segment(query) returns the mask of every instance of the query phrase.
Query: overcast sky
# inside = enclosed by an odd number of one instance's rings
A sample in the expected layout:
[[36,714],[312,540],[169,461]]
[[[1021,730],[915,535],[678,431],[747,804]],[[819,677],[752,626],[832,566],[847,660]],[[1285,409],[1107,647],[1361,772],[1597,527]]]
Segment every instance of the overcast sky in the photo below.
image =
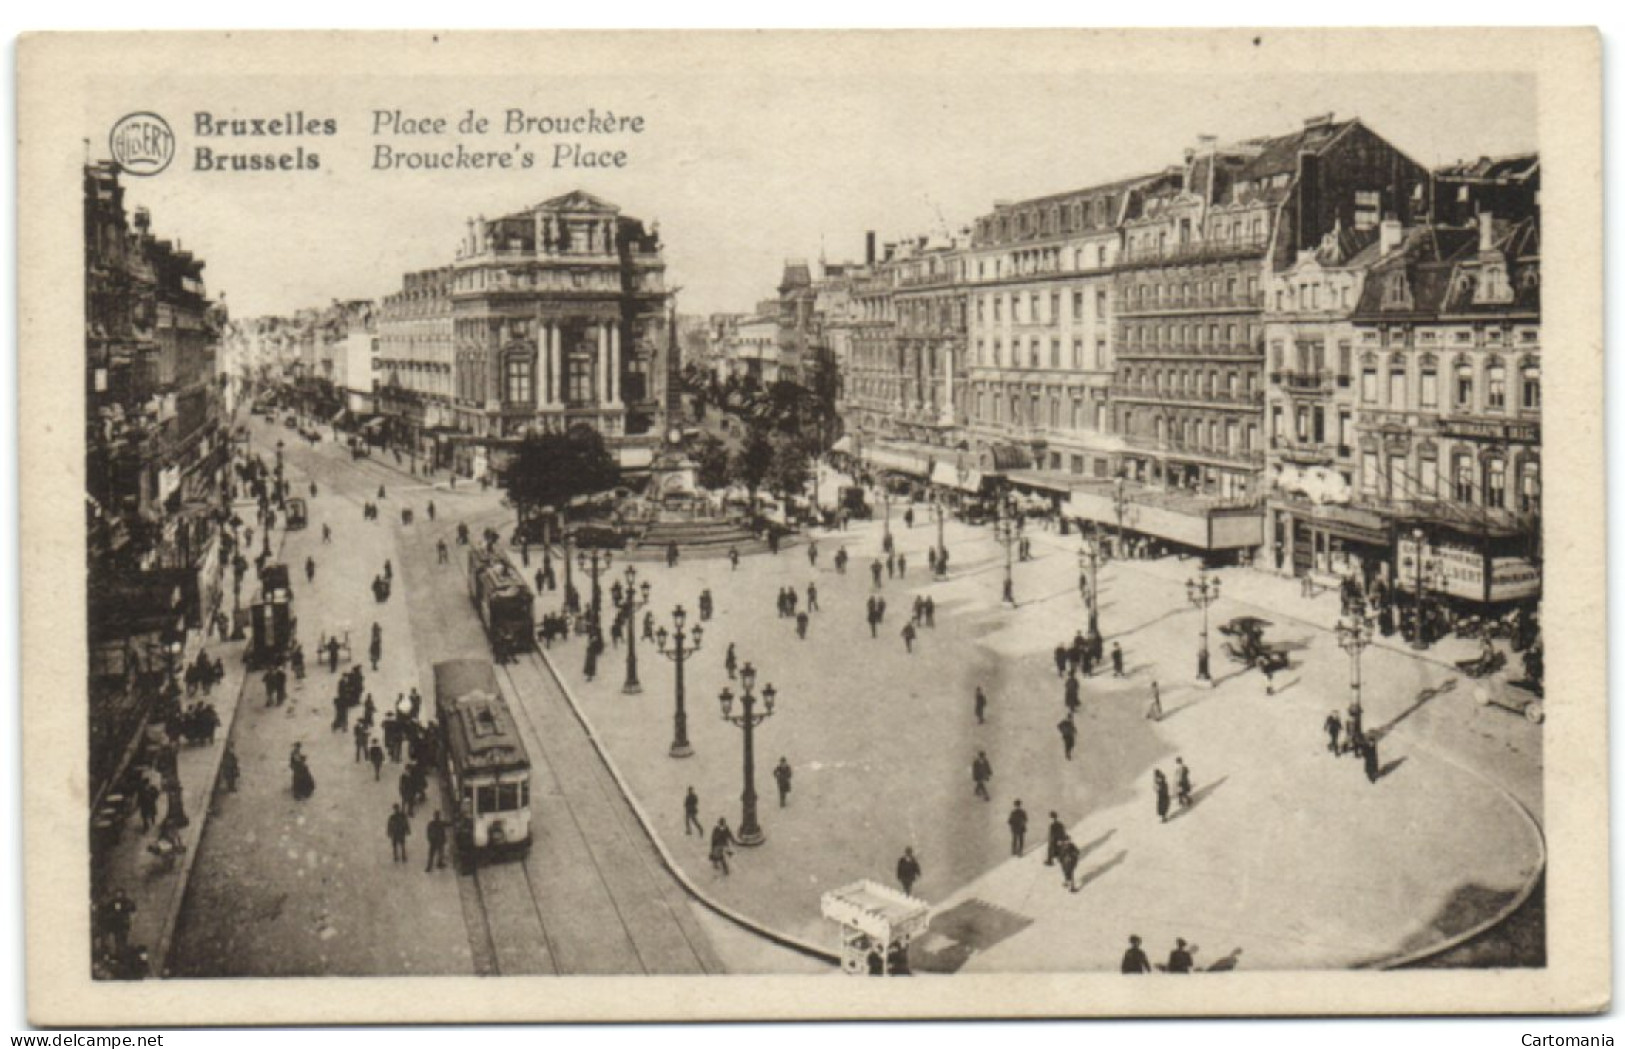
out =
[[[174,77],[132,93],[128,84],[111,87],[86,116],[92,156],[105,157],[106,130],[121,113],[141,107],[167,116],[180,146],[172,168],[150,179],[127,178],[130,202],[152,208],[155,229],[203,256],[210,293],[223,293],[235,316],[281,313],[339,298],[377,298],[398,287],[401,272],[450,262],[469,215],[502,215],[578,187],[621,206],[625,213],[661,223],[670,277],[683,312],[743,311],[771,293],[786,258],[859,258],[868,228],[884,241],[968,223],[999,199],[1020,199],[1148,172],[1176,162],[1201,133],[1229,140],[1290,132],[1311,115],[1356,116],[1422,164],[1538,149],[1533,79],[1525,76],[1447,75],[1182,76],[1030,71],[1011,53],[1008,75],[916,63],[902,72],[879,66],[859,74],[769,73],[704,61],[683,72],[622,70],[611,76],[548,76],[455,81],[345,76],[254,81]],[[500,134],[503,111],[516,106],[538,115],[611,111],[644,117],[643,133],[581,137],[591,148],[627,151],[627,167],[617,170],[553,169],[552,146],[577,137]],[[470,148],[534,149],[537,165],[529,170],[394,174],[369,170],[376,144],[444,151],[461,141]],[[202,140],[194,132],[200,108],[222,115],[275,117],[292,110],[339,121],[335,138]],[[322,155],[319,173],[205,173],[192,170],[197,146],[255,151],[305,149]],[[470,107],[493,119],[491,135],[376,138],[370,132],[375,107],[455,120]]]

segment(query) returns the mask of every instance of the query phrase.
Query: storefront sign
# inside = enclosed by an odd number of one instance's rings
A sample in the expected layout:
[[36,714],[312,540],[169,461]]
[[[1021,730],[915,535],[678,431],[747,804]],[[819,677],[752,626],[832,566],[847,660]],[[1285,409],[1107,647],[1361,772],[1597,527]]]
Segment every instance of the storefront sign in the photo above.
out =
[[1461,420],[1443,420],[1440,425],[1443,435],[1451,437],[1521,443],[1538,443],[1540,439],[1538,423],[1501,423]]
[[1490,601],[1524,600],[1538,596],[1541,588],[1540,569],[1524,557],[1495,557],[1491,561]]
[[[1514,595],[1499,597],[1485,592],[1485,558],[1480,551],[1459,547],[1429,545],[1424,548],[1422,582],[1426,590],[1474,601],[1502,600]],[[1417,584],[1416,541],[1409,537],[1401,537],[1396,546],[1396,584],[1402,589],[1413,589]]]

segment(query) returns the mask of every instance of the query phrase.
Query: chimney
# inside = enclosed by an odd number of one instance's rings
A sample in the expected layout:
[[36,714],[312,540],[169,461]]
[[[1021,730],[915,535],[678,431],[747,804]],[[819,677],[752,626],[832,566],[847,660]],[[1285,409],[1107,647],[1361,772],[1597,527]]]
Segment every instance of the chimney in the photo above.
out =
[[1303,124],[1306,129],[1330,125],[1334,121],[1335,115],[1334,111],[1317,115],[1305,119]]
[[866,244],[865,259],[866,265],[874,265],[876,261],[876,232],[872,230],[866,232]]
[[1403,238],[1403,228],[1398,219],[1390,217],[1382,220],[1379,229],[1379,249],[1380,255],[1385,256],[1398,248]]
[[1481,211],[1478,216],[1479,234],[1478,250],[1481,254],[1493,251],[1494,237],[1494,214],[1489,211]]

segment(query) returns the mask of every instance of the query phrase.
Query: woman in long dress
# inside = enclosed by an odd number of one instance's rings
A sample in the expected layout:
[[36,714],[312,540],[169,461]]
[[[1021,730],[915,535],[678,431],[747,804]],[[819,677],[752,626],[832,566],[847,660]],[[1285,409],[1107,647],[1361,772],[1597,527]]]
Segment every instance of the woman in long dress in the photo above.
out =
[[1156,804],[1160,822],[1166,822],[1170,806],[1170,799],[1169,786],[1166,778],[1160,769],[1154,772],[1154,784],[1156,796]]

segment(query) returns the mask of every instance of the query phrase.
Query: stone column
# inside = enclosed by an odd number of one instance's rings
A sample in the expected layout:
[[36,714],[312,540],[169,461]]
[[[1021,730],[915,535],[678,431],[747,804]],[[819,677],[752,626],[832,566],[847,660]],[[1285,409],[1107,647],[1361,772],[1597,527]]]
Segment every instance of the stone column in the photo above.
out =
[[609,382],[610,396],[610,406],[615,407],[622,407],[621,370],[621,353],[619,327],[619,323],[613,323],[609,326],[610,364]]
[[951,424],[954,417],[953,400],[954,390],[953,386],[954,350],[952,343],[944,345],[941,359],[943,368],[943,397],[939,413],[939,418],[943,424]]
[[562,384],[563,376],[561,341],[562,337],[561,325],[556,320],[548,325],[548,338],[547,361],[550,405],[556,408],[564,403]]
[[607,325],[600,323],[595,325],[597,336],[597,402],[600,407],[608,404],[609,396],[608,376],[609,370],[609,346]]

